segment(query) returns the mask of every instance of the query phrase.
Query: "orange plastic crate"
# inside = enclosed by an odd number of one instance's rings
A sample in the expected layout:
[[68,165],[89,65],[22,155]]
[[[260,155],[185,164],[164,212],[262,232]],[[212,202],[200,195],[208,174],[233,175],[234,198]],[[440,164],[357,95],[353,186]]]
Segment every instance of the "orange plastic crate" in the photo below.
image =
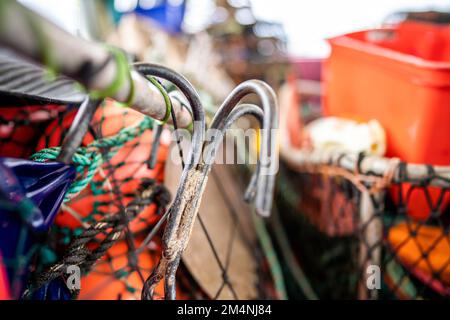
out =
[[409,162],[439,165],[450,165],[450,27],[416,22],[405,22],[393,29],[369,30],[344,35],[329,40],[332,49],[331,54],[324,67],[324,114],[366,121],[374,118],[381,122],[387,133],[387,157],[395,156]]

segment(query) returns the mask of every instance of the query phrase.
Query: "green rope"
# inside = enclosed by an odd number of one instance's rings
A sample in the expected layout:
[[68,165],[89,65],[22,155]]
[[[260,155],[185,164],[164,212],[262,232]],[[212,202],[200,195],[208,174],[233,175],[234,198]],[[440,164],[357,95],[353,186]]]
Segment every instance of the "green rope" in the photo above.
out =
[[[92,180],[104,161],[111,159],[120,149],[126,143],[141,135],[145,130],[153,128],[153,120],[146,116],[137,126],[124,128],[120,132],[113,136],[96,140],[85,147],[79,147],[72,157],[72,161],[75,166],[77,174],[77,178],[70,186],[64,198],[65,203],[81,192]],[[51,160],[56,160],[62,147],[51,147],[39,151],[31,156],[31,159],[38,162],[43,162]],[[110,149],[105,154],[104,149]]]
[[[89,149],[80,147],[73,156],[72,161],[76,167],[77,175],[82,177],[73,182],[65,195],[64,202],[68,201],[75,196],[85,188],[93,178],[102,164],[102,155],[96,151],[86,151]],[[44,149],[32,155],[31,159],[38,162],[44,162],[50,160],[56,160],[62,147],[54,147],[45,149]]]
[[53,250],[47,245],[42,245],[40,248],[39,252],[40,256],[40,260],[43,265],[50,265],[57,262],[57,255],[54,250]]
[[251,215],[258,238],[265,256],[268,262],[269,267],[272,277],[274,281],[276,291],[280,300],[287,300],[288,298],[285,284],[281,266],[279,261],[277,257],[269,234],[267,230],[264,222],[262,218],[256,215],[255,210],[254,209]]
[[123,129],[117,134],[113,136],[97,140],[91,143],[90,146],[97,148],[103,148],[120,147],[124,144],[130,141],[139,136],[145,131],[153,128],[153,123],[154,125],[155,120],[149,117],[145,117],[137,126],[129,127]]

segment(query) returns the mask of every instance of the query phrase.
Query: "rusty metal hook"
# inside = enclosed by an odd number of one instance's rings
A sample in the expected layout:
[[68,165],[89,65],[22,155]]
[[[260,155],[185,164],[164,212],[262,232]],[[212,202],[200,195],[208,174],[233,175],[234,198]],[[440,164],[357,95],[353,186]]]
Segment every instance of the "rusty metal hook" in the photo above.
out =
[[170,299],[175,297],[175,274],[181,255],[180,250],[185,250],[177,245],[181,242],[177,241],[179,237],[180,223],[185,217],[192,216],[191,212],[198,212],[192,206],[196,207],[200,197],[194,195],[192,191],[194,188],[193,182],[197,182],[201,171],[199,168],[206,126],[204,112],[200,99],[195,89],[183,76],[168,68],[158,65],[143,63],[134,64],[135,69],[145,76],[153,76],[161,78],[171,82],[182,92],[190,104],[193,121],[193,128],[191,148],[187,163],[183,170],[177,190],[176,194],[169,210],[169,218],[164,232],[163,241],[163,253],[160,261],[150,277],[146,281],[142,293],[142,299],[152,299],[155,287],[163,278],[165,279],[166,293],[166,297]]

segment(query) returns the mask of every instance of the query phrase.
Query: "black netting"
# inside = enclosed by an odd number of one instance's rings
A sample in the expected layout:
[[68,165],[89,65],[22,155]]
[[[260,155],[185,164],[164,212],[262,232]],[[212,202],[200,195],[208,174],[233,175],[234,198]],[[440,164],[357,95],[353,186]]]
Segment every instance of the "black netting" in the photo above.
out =
[[385,268],[384,279],[388,289],[397,297],[417,299],[428,298],[450,298],[450,239],[449,235],[450,229],[450,189],[431,186],[430,183],[439,180],[439,176],[430,172],[429,176],[420,180],[411,180],[405,175],[401,183],[394,184],[388,192],[384,206],[385,208],[380,214],[384,222],[383,239],[384,248],[382,261]]
[[[411,180],[404,174],[400,174],[401,181],[372,194],[363,192],[350,181],[338,175],[319,173],[298,173],[282,167],[280,177],[282,189],[278,193],[278,202],[285,230],[291,234],[296,234],[290,240],[295,249],[297,259],[303,268],[307,278],[320,298],[341,298],[421,299],[448,298],[450,281],[449,188],[431,186],[433,182],[444,181],[430,169],[430,174],[420,180]],[[377,285],[373,277],[373,266],[380,266],[380,288],[376,289]],[[404,164],[400,164],[399,171],[405,168]]]

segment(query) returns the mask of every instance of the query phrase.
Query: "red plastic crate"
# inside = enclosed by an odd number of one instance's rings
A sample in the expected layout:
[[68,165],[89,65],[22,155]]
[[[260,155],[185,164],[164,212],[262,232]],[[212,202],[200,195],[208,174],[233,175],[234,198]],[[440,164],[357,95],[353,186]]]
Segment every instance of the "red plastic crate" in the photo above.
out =
[[331,54],[324,67],[324,114],[366,121],[374,118],[381,122],[387,133],[387,157],[395,156],[409,162],[439,165],[450,165],[450,27],[446,26],[414,22],[405,22],[392,29],[368,30],[337,37],[329,40],[332,49]]

